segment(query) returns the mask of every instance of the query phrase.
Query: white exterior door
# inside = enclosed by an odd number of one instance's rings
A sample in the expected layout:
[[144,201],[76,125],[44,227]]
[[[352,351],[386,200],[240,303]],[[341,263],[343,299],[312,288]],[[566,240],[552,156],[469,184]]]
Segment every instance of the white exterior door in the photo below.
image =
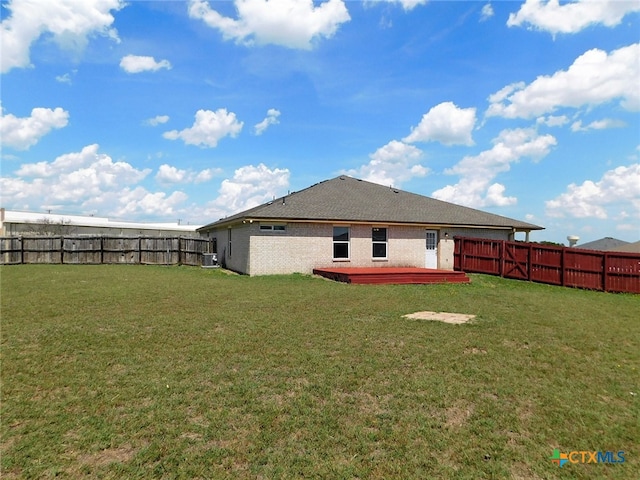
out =
[[425,266],[426,268],[437,269],[438,265],[437,256],[437,246],[438,234],[437,230],[425,230],[426,240],[426,249]]

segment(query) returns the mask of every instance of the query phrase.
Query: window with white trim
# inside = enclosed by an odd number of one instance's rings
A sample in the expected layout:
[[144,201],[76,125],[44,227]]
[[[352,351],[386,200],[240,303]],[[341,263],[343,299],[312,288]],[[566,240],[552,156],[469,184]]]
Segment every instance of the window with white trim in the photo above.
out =
[[374,227],[372,230],[372,257],[375,259],[387,259],[387,228]]
[[282,225],[260,224],[260,231],[266,232],[270,231],[277,232],[282,232],[286,231],[286,227],[287,226],[283,225]]
[[349,227],[345,226],[333,226],[333,258],[341,260],[349,259],[350,241],[350,231]]
[[227,256],[231,257],[232,245],[232,230],[230,227],[228,230],[228,243]]

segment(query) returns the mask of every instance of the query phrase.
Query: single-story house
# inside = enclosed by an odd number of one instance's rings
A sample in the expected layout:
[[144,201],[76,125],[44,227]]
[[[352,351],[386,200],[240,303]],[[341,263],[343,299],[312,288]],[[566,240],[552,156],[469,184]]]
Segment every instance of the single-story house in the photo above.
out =
[[516,232],[525,232],[527,239],[530,231],[544,229],[539,226],[470,208],[342,175],[209,224],[196,230],[201,236],[216,239],[218,260],[225,268],[249,275],[304,273],[311,274],[314,268],[343,267],[415,267],[453,270],[454,235],[511,240]]

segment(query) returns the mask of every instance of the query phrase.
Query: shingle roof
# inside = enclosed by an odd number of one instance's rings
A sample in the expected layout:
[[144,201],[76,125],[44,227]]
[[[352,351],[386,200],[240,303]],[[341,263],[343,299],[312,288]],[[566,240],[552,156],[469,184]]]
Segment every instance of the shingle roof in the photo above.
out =
[[628,242],[610,237],[605,237],[600,239],[580,245],[576,245],[574,248],[586,249],[604,251],[609,251],[628,244]]
[[276,220],[298,220],[321,221],[393,223],[474,226],[485,227],[514,228],[518,230],[539,230],[543,227],[420,195],[380,185],[343,175],[330,180],[323,181],[305,189],[206,225],[198,230],[204,230],[247,219]]
[[611,251],[628,253],[640,253],[640,241],[636,241],[638,242],[629,243],[622,246],[617,247],[611,250]]

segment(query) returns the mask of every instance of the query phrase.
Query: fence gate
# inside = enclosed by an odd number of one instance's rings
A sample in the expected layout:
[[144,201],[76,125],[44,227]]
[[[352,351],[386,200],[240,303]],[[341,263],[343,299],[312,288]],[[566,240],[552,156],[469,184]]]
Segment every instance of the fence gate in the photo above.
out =
[[544,245],[526,242],[517,242],[493,239],[454,237],[455,242],[454,255],[454,268],[469,273],[482,273],[502,276],[508,278],[533,281],[543,283],[614,292],[640,293],[640,254],[623,252],[604,252],[557,246]]
[[529,278],[528,274],[529,256],[529,248],[526,246],[521,246],[514,243],[505,242],[504,246],[503,269],[503,277],[510,278],[528,280]]

